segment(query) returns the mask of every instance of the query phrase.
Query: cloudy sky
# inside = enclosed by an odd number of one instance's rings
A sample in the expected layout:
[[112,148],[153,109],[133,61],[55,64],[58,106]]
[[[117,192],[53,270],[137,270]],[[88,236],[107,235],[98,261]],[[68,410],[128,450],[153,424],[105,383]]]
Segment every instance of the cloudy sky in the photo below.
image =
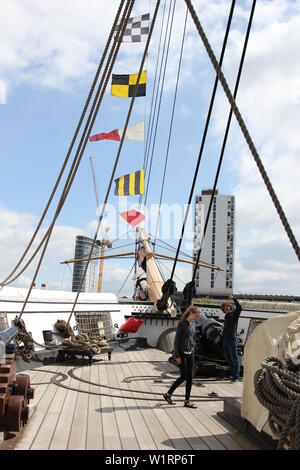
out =
[[[111,0],[0,0],[0,156],[1,160],[0,185],[0,275],[2,279],[10,273],[24,250],[43,211],[70,143],[119,3]],[[300,241],[299,189],[300,171],[299,161],[300,139],[298,127],[300,117],[300,0],[258,0],[237,101],[238,105],[296,237]],[[299,294],[300,266],[240,130],[233,119],[218,188],[220,194],[235,194],[237,210],[235,292]],[[214,72],[190,17],[187,27],[164,197],[164,202],[171,207],[183,206],[187,201],[213,84]],[[114,142],[89,143],[78,174],[59,218],[38,278],[38,283],[46,282],[49,288],[70,288],[72,275],[70,268],[59,264],[62,260],[73,257],[75,236],[81,234],[92,236],[96,223],[96,206],[88,157],[93,155],[100,200],[104,197],[117,148]],[[183,0],[177,0],[163,99],[154,156],[151,184],[148,200],[149,207],[158,205],[183,27],[186,8]],[[212,186],[229,109],[223,90],[219,89],[197,185],[197,192]],[[194,0],[195,8],[217,57],[219,56],[231,0]],[[233,89],[252,2],[237,0],[228,46],[224,61],[224,74]],[[108,89],[94,127],[95,133],[124,127],[129,101],[111,97]],[[131,120],[132,124],[149,116],[158,42],[164,6],[162,2],[147,63],[148,82],[147,97],[137,99]],[[114,71],[118,73],[137,73],[144,44],[123,44]],[[128,142],[124,146],[116,176],[138,169],[143,161],[143,144]],[[132,265],[128,262],[106,262],[104,289],[117,292]],[[128,229],[108,212],[112,240],[122,236],[120,244],[133,241],[123,236]],[[155,1],[136,0],[133,15],[154,11]],[[190,281],[191,269],[178,265],[176,280]],[[177,242],[173,227],[167,235],[161,225],[159,235],[175,247]],[[27,286],[32,276],[34,264],[13,285]],[[44,234],[54,212],[54,205],[47,216],[40,237]],[[191,253],[191,228],[182,249]],[[113,194],[110,199],[111,210],[120,211]],[[130,280],[121,293],[130,293]],[[136,202],[133,197],[127,207]]]

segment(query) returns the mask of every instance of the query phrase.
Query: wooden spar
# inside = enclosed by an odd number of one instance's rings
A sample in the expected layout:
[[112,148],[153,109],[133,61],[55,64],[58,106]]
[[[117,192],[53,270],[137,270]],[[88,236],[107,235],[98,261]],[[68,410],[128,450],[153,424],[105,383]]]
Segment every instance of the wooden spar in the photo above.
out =
[[[121,258],[128,257],[133,257],[137,254],[134,252],[128,252],[126,253],[122,253],[111,255],[100,256],[96,257],[92,257],[91,260],[106,259],[111,259],[119,257]],[[155,253],[151,252],[153,253],[147,256],[152,256],[156,258],[159,258],[171,261],[175,259],[174,257],[159,253]],[[217,271],[223,271],[223,269],[217,266],[207,263],[201,262],[198,266],[205,268],[213,269]],[[59,264],[70,264],[74,263],[87,261],[87,258],[81,258],[79,259],[73,259],[64,261]],[[197,264],[193,261],[187,260],[186,259],[178,258],[178,262],[181,262],[194,265]]]
[[147,267],[147,274],[148,292],[148,296],[151,301],[156,302],[161,299],[162,295],[162,287],[164,282],[159,271],[156,263],[154,257],[149,241],[150,238],[144,234],[140,227],[136,228],[139,233],[141,242],[143,247],[138,250],[138,256],[140,265],[146,255],[147,261],[146,265]]
[[[113,255],[109,255],[92,257],[90,259],[91,261],[101,259],[101,258],[105,259],[121,257],[128,256],[130,255],[131,256],[135,255],[135,252],[130,252],[126,253],[121,253]],[[88,258],[76,258],[78,259],[73,259],[64,261],[59,264],[69,264],[81,262],[84,262],[88,260]]]
[[102,289],[103,272],[104,264],[104,254],[105,248],[107,244],[107,235],[110,229],[110,227],[107,227],[105,231],[105,234],[102,240],[101,245],[101,253],[99,267],[98,287],[98,293],[101,293]]
[[[105,247],[107,244],[107,235],[111,227],[107,227],[105,231],[105,234],[102,240],[101,245],[101,253],[99,266],[98,283],[98,293],[101,293],[102,289],[103,272],[104,266],[104,255]],[[91,157],[90,156],[90,161],[93,180],[96,200],[97,206],[97,213],[99,210],[100,204],[98,195],[96,179],[93,162],[93,158]]]
[[[198,266],[206,268],[213,269],[217,271],[224,271],[223,269],[219,267],[208,263],[202,262],[201,261],[198,265]],[[163,254],[157,253],[153,253],[153,256],[164,259],[168,260],[172,260],[176,259],[174,257]],[[177,262],[181,262],[194,265],[197,263],[194,261],[187,260],[182,258],[178,258]]]

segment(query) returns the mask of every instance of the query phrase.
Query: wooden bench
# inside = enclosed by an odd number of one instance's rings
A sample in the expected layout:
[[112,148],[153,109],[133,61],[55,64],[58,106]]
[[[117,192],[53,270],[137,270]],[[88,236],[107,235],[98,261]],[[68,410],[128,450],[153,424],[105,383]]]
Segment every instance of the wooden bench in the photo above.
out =
[[95,353],[89,350],[82,349],[68,348],[61,348],[58,350],[57,361],[59,362],[63,362],[66,356],[69,357],[74,358],[77,356],[81,356],[84,361],[84,357],[88,357],[89,365],[91,365],[93,356],[95,355],[107,353],[108,354],[108,358],[109,362],[111,360],[111,356],[113,349],[113,348],[108,346],[106,347],[101,348],[99,353]]

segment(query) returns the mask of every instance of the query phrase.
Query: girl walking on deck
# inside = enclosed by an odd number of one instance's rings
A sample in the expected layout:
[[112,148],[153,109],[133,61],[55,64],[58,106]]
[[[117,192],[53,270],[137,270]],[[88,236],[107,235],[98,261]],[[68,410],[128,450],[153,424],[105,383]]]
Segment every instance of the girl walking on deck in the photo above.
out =
[[194,347],[195,343],[194,339],[195,331],[195,322],[200,316],[201,312],[200,308],[190,306],[184,313],[177,327],[174,343],[174,355],[176,362],[180,367],[180,376],[173,384],[168,391],[168,392],[163,395],[168,404],[175,404],[175,402],[170,398],[177,387],[186,380],[186,386],[184,407],[196,408],[196,405],[190,401],[190,395],[192,384],[194,357]]

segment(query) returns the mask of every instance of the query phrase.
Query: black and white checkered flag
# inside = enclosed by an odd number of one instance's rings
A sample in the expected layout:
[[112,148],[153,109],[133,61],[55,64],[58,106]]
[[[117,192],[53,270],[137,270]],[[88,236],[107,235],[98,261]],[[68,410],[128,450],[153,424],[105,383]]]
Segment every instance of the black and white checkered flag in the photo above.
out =
[[[148,13],[138,17],[133,17],[129,19],[124,34],[122,42],[146,42],[149,31],[149,24],[150,14]],[[118,31],[121,25],[117,25],[114,31]]]

